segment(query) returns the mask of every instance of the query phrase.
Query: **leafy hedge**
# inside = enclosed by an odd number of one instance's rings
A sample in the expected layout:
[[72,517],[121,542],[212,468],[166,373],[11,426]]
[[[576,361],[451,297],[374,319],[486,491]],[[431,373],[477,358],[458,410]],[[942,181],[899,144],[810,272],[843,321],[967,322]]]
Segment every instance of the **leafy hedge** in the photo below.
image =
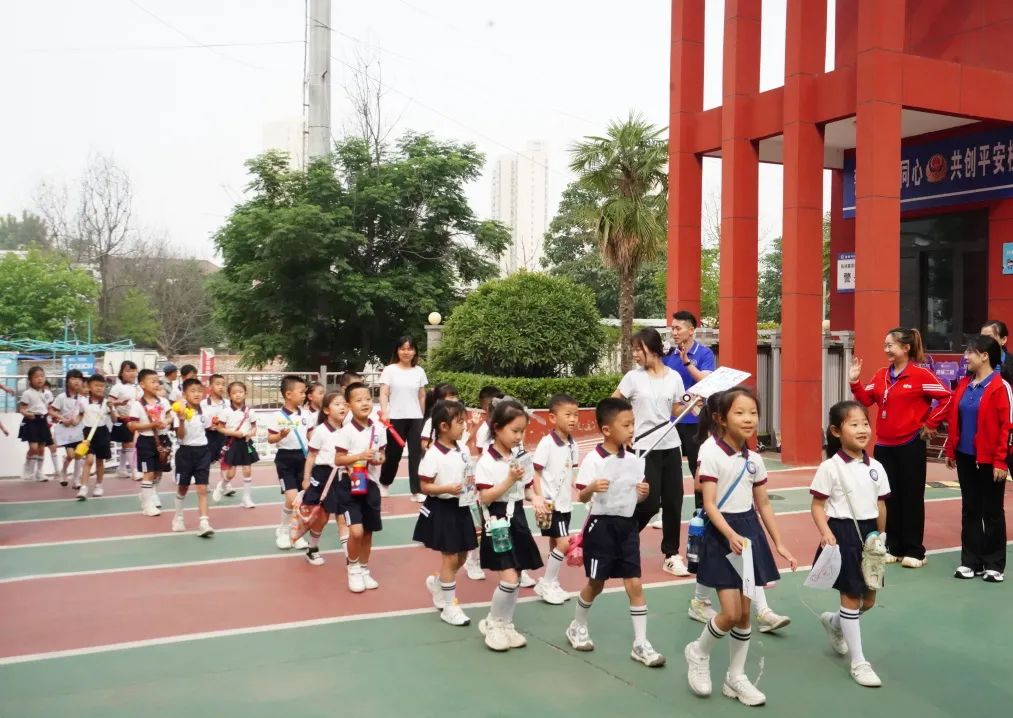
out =
[[478,394],[481,388],[487,385],[495,385],[505,393],[520,400],[529,408],[546,408],[550,397],[556,393],[568,393],[583,407],[593,407],[603,398],[612,395],[619,383],[621,375],[600,375],[583,377],[539,378],[501,377],[470,373],[427,370],[430,386],[446,382],[453,384],[458,391],[463,402],[468,406],[478,406]]

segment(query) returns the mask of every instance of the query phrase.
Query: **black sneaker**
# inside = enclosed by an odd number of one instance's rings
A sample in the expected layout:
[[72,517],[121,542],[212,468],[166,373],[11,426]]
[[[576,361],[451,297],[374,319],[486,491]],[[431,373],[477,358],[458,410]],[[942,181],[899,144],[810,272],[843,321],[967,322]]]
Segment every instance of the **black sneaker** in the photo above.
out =
[[305,557],[307,562],[315,566],[319,566],[324,565],[325,561],[323,557],[321,556],[318,548],[309,548],[306,553]]

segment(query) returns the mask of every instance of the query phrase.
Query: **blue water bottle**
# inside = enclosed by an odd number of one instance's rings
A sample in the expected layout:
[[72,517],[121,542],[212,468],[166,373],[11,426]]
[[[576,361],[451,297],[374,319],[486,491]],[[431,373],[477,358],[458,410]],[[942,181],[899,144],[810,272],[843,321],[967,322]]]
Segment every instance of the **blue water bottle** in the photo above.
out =
[[705,527],[705,523],[702,509],[697,509],[694,513],[688,524],[687,556],[688,568],[691,574],[696,574],[698,566],[700,545],[704,535]]

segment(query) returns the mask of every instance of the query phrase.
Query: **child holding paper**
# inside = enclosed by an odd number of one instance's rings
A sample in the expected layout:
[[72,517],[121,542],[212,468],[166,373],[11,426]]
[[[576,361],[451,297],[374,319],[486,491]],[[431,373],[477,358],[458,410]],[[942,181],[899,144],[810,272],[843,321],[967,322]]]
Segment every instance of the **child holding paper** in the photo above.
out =
[[[750,389],[737,387],[721,393],[715,401],[716,412],[701,415],[701,430],[706,432],[715,421],[719,427],[720,437],[710,436],[700,448],[699,476],[703,491],[704,509],[709,520],[699,551],[698,583],[717,590],[721,611],[707,623],[700,637],[685,648],[690,689],[698,696],[710,696],[712,689],[709,661],[714,646],[731,631],[730,664],[721,692],[749,706],[762,705],[767,698],[747,679],[745,667],[751,633],[750,606],[754,588],[778,580],[780,576],[763,529],[769,534],[779,555],[795,570],[796,560],[781,540],[766,488],[767,474],[761,457],[749,449],[747,441],[756,433],[759,416],[758,401]],[[729,559],[733,553],[741,570]]]
[[871,436],[871,428],[864,408],[856,401],[842,401],[830,408],[827,436],[827,459],[819,466],[811,486],[813,519],[821,535],[821,545],[816,560],[825,546],[838,546],[841,554],[841,571],[833,587],[840,591],[840,608],[837,614],[826,612],[819,618],[829,637],[833,650],[840,655],[851,654],[851,676],[860,686],[879,687],[882,682],[864,657],[859,622],[860,616],[874,606],[877,592],[868,588],[861,568],[863,548],[868,535],[878,533],[885,546],[886,500],[890,494],[890,487],[884,466],[865,452]]

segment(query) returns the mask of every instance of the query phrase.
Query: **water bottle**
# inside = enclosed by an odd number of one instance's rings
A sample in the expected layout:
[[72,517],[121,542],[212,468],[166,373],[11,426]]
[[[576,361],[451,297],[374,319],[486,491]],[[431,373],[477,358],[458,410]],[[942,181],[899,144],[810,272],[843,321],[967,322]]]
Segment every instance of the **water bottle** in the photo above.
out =
[[702,510],[696,510],[689,522],[688,527],[687,553],[688,569],[692,574],[696,574],[698,566],[700,545],[704,535],[705,529],[705,523]]
[[488,528],[488,532],[490,536],[492,546],[494,553],[505,553],[512,551],[512,542],[510,534],[510,523],[508,519],[504,518],[493,518],[489,523]]
[[369,478],[366,462],[355,462],[349,474],[350,478],[350,493],[353,495],[364,495],[368,493],[368,486]]

